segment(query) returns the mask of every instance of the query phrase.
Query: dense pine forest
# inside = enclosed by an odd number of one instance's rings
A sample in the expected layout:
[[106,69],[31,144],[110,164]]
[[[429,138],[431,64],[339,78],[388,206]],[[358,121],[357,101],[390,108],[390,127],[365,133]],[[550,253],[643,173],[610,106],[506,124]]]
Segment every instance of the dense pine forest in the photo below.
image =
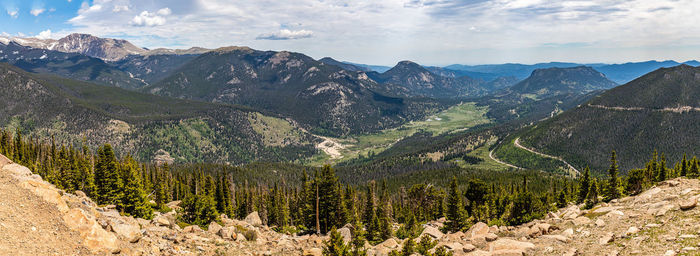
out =
[[[664,154],[654,154],[643,169],[629,170],[624,177],[617,166],[616,152],[612,151],[607,176],[595,177],[588,168],[576,180],[552,174],[517,171],[486,173],[432,163],[423,170],[399,178],[370,180],[364,183],[344,181],[340,179],[349,167],[341,167],[338,174],[333,167],[314,168],[285,164],[257,163],[238,167],[214,164],[160,165],[138,162],[128,155],[118,157],[112,147],[106,143],[94,152],[86,146],[77,146],[25,137],[18,131],[0,131],[0,153],[25,166],[59,188],[69,192],[82,191],[100,205],[115,205],[123,214],[147,219],[151,218],[153,211],[167,212],[169,201],[181,200],[182,212],[178,213],[180,224],[195,224],[206,227],[210,222],[220,220],[221,214],[237,218],[244,218],[254,211],[258,212],[263,222],[281,233],[325,233],[350,223],[357,227],[364,227],[364,233],[355,237],[375,244],[393,236],[401,238],[416,237],[421,233],[420,223],[446,218],[445,231],[467,230],[473,223],[480,221],[493,225],[517,225],[542,217],[548,212],[573,202],[584,203],[590,208],[600,201],[608,201],[627,195],[635,195],[661,181],[681,176],[696,178],[700,176],[698,158],[685,156],[679,163],[669,164]],[[439,175],[445,183],[411,182],[431,175]],[[393,227],[393,222],[401,225],[396,231]]]

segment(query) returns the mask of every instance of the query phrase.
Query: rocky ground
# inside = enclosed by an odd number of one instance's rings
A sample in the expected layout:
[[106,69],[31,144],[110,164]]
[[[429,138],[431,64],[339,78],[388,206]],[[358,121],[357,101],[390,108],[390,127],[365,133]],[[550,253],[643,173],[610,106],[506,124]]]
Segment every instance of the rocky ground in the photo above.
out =
[[[273,231],[262,224],[256,212],[242,220],[235,220],[222,215],[222,224],[212,222],[206,231],[196,226],[181,227],[175,224],[175,212],[157,213],[152,220],[136,219],[119,215],[113,206],[98,207],[81,192],[70,194],[57,189],[23,167],[0,157],[0,255],[282,255],[321,255],[325,237],[284,235]],[[700,255],[698,235],[700,231],[699,212],[696,206],[700,191],[700,180],[674,179],[663,183],[637,196],[624,198],[600,205],[590,210],[582,210],[576,204],[548,214],[548,218],[513,227],[500,227],[477,223],[466,232],[445,234],[440,231],[445,219],[426,224],[423,233],[439,241],[438,246],[445,246],[456,255],[649,255]],[[368,255],[386,255],[392,250],[400,248],[403,241],[393,238],[375,246],[367,245]],[[352,226],[338,229],[346,241],[351,240]],[[176,210],[179,202],[170,202],[169,206]]]

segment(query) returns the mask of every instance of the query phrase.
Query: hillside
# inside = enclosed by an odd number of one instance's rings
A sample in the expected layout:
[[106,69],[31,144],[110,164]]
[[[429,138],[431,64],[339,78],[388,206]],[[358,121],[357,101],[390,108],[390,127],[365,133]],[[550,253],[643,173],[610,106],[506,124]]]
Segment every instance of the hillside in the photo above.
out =
[[677,161],[682,157],[682,153],[695,154],[699,151],[693,142],[700,140],[700,99],[700,68],[683,65],[678,67],[660,69],[626,84],[607,91],[583,105],[559,115],[536,126],[522,136],[521,142],[548,154],[562,157],[578,168],[590,164],[592,169],[601,170],[606,167],[608,154],[612,150],[617,150],[621,167],[625,169],[645,167],[637,164],[636,159],[649,158],[655,150],[665,153],[669,161]]
[[351,64],[343,62],[341,62],[329,57],[325,57],[323,58],[318,60],[318,61],[326,64],[331,65],[337,66],[348,71],[352,71],[369,72],[371,71],[371,69],[364,67],[358,66]]
[[100,59],[76,53],[67,53],[24,46],[11,42],[4,44],[0,41],[0,62],[10,63],[27,71],[36,73],[53,74],[73,79],[84,81],[88,81],[104,85],[131,89],[135,88],[139,88],[146,85],[143,81],[133,78],[130,74],[112,66]]
[[457,77],[448,77],[435,74],[423,67],[411,61],[401,61],[395,66],[384,73],[370,72],[366,74],[376,82],[388,85],[386,89],[391,93],[397,95],[442,98],[467,97],[474,97],[483,95],[488,91],[481,86],[482,81],[465,76]]
[[136,46],[125,40],[106,38],[101,38],[86,34],[80,34],[74,33],[57,40],[49,39],[27,38],[12,38],[13,41],[19,44],[33,48],[40,49],[50,50],[69,53],[77,53],[92,57],[110,61],[119,60],[129,55],[140,54],[144,54],[148,52],[147,50]]
[[580,66],[568,68],[552,68],[535,70],[528,78],[512,86],[497,91],[481,100],[480,104],[491,106],[490,116],[499,120],[513,120],[518,119],[526,121],[533,121],[548,117],[575,106],[585,101],[602,90],[609,89],[617,85],[602,74],[589,67]]
[[309,136],[286,121],[239,107],[165,98],[51,76],[30,74],[7,64],[0,64],[0,84],[3,92],[0,96],[0,127],[21,129],[25,134],[45,138],[54,135],[57,140],[79,143],[85,138],[94,147],[103,143],[111,143],[145,161],[150,161],[161,148],[177,162],[199,161],[241,163],[258,160],[287,161],[310,155],[316,152]]
[[203,54],[174,71],[172,75],[157,83],[147,87],[145,91],[159,95],[188,99],[238,104],[282,114],[293,119],[306,128],[318,134],[340,136],[352,133],[364,133],[397,126],[409,120],[421,118],[442,108],[441,104],[429,99],[412,99],[397,97],[392,97],[379,93],[381,86],[361,72],[350,72],[336,66],[322,63],[302,54],[289,52],[259,51],[244,47],[230,47],[217,50]]

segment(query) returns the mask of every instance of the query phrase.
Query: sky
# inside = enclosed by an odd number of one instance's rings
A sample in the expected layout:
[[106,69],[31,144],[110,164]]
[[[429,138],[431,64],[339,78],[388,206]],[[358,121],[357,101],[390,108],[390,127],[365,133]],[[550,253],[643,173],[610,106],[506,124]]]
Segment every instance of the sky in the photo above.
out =
[[164,47],[171,48],[245,46],[261,50],[284,50],[300,52],[316,58],[329,56],[339,60],[391,66],[402,60],[410,60],[427,65],[519,63],[562,61],[585,63],[617,63],[651,60],[669,60],[684,61],[700,58],[700,0],[587,0],[565,1],[531,0],[386,0],[378,1],[354,0],[347,1],[331,0],[118,0],[0,0],[0,33],[5,36],[59,38],[71,33],[87,33],[102,37],[126,39],[141,47],[154,48]]

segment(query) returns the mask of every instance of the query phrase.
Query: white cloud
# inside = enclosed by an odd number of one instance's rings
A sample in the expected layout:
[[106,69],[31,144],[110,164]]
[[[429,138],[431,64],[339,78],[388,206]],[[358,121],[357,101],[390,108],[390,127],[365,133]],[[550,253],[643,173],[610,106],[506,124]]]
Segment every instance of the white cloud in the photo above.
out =
[[129,11],[129,6],[127,5],[115,5],[112,11],[113,12],[118,12]]
[[151,27],[156,26],[161,26],[166,24],[165,16],[169,16],[172,12],[169,8],[164,8],[159,10],[155,13],[153,13],[146,11],[141,12],[138,16],[133,17],[130,23],[135,26],[147,26]]
[[13,18],[17,18],[19,14],[19,13],[18,9],[8,9],[6,10],[8,15],[9,15]]
[[44,12],[46,10],[42,8],[39,9],[32,9],[30,12],[33,16],[37,16]]
[[[199,46],[212,48],[231,45],[244,45],[259,49],[299,51],[315,57],[331,56],[338,59],[383,64],[394,64],[397,60],[410,59],[426,64],[523,62],[550,61],[554,60],[588,62],[651,59],[687,59],[697,57],[697,47],[700,43],[700,12],[700,0],[586,0],[564,1],[542,0],[388,0],[379,1],[307,0],[286,1],[270,0],[242,0],[233,2],[229,0],[91,0],[92,4],[85,3],[76,17],[68,21],[75,29],[60,32],[79,32],[128,38],[138,45],[151,48],[175,45],[180,47]],[[128,10],[113,12],[117,6],[129,6]],[[313,37],[313,45],[307,40],[280,40]],[[657,49],[673,46],[670,50],[662,51]]]
[[291,40],[296,39],[309,38],[313,36],[313,32],[308,30],[297,30],[293,31],[288,29],[283,29],[273,33],[268,33],[259,35],[256,39],[263,40]]
[[46,29],[48,30],[42,31],[36,36],[35,37],[39,39],[49,39],[53,38],[52,33],[50,29]]

